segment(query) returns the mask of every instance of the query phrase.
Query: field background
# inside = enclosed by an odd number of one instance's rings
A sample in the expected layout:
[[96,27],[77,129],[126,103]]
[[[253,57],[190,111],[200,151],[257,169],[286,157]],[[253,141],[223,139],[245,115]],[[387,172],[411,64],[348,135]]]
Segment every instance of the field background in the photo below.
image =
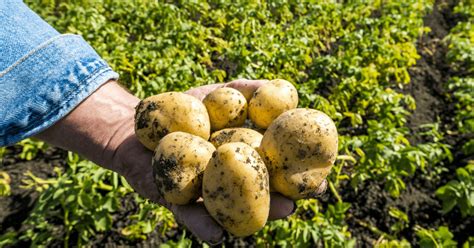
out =
[[[237,78],[264,79],[284,78],[295,84],[299,93],[301,107],[311,107],[325,112],[335,120],[340,134],[339,155],[329,180],[329,189],[319,200],[299,200],[296,213],[284,220],[271,222],[259,233],[242,240],[226,235],[224,246],[297,247],[363,247],[368,246],[391,247],[474,247],[474,4],[472,0],[450,1],[393,0],[335,1],[196,1],[26,0],[28,5],[60,32],[81,34],[121,76],[120,82],[140,98],[166,91],[182,91],[198,85],[229,81]],[[161,245],[165,247],[206,246],[177,224],[168,211],[137,196],[119,175],[105,170],[74,154],[50,147],[41,142],[27,139],[14,146],[0,149],[0,246],[44,245],[49,246]]]

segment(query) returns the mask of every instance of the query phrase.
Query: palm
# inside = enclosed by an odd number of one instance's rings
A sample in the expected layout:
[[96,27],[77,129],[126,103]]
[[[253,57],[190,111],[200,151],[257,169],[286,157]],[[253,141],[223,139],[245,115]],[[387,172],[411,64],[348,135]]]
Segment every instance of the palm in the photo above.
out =
[[[120,148],[120,152],[122,163],[129,166],[124,166],[124,168],[130,168],[122,173],[133,188],[140,194],[145,197],[166,207],[173,212],[177,221],[183,224],[195,235],[199,238],[210,243],[216,243],[221,240],[223,233],[222,229],[209,215],[202,202],[198,202],[182,206],[170,204],[159,198],[153,178],[152,168],[150,165],[153,153],[142,146],[135,136],[132,136],[124,142]],[[207,94],[216,89],[222,87],[231,87],[239,90],[248,98],[260,86],[266,82],[265,80],[238,80],[225,84],[220,84],[208,85],[195,88],[185,92],[202,100]],[[269,219],[272,220],[287,217],[295,208],[294,202],[276,193],[272,193],[271,198],[271,206],[269,215]],[[323,192],[326,186],[324,183],[318,191]]]

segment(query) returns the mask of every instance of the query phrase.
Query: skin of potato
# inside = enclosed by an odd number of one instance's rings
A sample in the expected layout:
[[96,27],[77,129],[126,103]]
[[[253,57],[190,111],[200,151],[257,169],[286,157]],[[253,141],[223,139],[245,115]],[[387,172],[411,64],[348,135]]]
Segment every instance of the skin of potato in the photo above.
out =
[[213,91],[206,96],[203,100],[203,102],[206,107],[209,114],[210,121],[212,130],[219,130],[225,128],[242,126],[244,124],[247,117],[247,113],[248,109],[247,102],[243,94],[237,90],[232,88],[220,88]]
[[203,197],[204,203],[208,211],[215,220],[229,232],[235,236],[242,237],[250,235],[260,230],[265,224],[268,218],[270,205],[269,178],[267,170],[263,161],[255,150],[245,143],[237,142],[239,143],[228,143],[221,146],[214,153],[204,173],[203,184]]
[[203,139],[208,140],[210,135],[210,122],[206,107],[195,97],[179,92],[168,92],[148,97],[141,101],[136,108],[135,121],[135,133],[142,144],[150,150],[154,150],[161,138],[172,132],[181,131],[202,137]]
[[260,128],[268,128],[272,122],[274,120],[281,114],[286,111],[296,108],[298,104],[298,94],[296,89],[289,81],[278,79],[269,82],[257,89],[249,103],[249,118]]
[[294,200],[314,197],[314,193],[323,180],[329,173],[332,166],[336,159],[338,148],[338,135],[336,127],[333,121],[325,114],[317,110],[298,108],[286,112],[279,116],[270,126],[265,133],[259,151],[269,171],[271,188]]
[[222,145],[227,143],[238,142],[242,142],[247,144],[251,146],[252,148],[257,149],[259,148],[263,135],[260,133],[254,130],[246,128],[227,128],[215,132],[212,134],[209,141],[213,144],[216,148]]
[[215,149],[212,144],[198,136],[182,132],[174,132],[163,137],[156,148],[152,163],[154,172],[154,176],[157,187],[160,194],[168,202],[181,205],[187,204],[198,199],[201,195],[202,175]]

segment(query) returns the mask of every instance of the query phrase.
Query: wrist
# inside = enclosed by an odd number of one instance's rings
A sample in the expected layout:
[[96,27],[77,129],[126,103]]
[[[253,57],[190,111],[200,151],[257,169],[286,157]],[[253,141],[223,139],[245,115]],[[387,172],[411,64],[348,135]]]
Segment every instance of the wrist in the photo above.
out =
[[134,136],[134,108],[140,100],[128,92],[114,81],[109,81],[87,98],[70,113],[51,127],[36,136],[53,145],[76,152],[88,159],[106,168],[111,169],[120,173],[121,168],[117,161],[117,153],[122,143],[129,138]]

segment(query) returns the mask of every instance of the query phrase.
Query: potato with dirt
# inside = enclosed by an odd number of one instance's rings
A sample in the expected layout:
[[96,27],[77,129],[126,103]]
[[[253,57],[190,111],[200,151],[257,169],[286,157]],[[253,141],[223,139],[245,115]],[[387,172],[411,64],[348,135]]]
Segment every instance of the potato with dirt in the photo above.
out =
[[251,146],[252,148],[257,149],[260,145],[263,135],[257,131],[247,128],[226,128],[213,133],[211,136],[209,141],[213,144],[216,148],[222,145],[227,143],[238,142],[242,142],[247,144]]
[[212,144],[198,136],[182,132],[174,132],[163,137],[156,148],[152,163],[155,180],[159,194],[169,203],[182,205],[187,204],[198,199],[201,195],[202,175],[215,149]]
[[265,84],[258,88],[255,92],[249,103],[249,117],[257,127],[265,129],[269,127],[273,120],[275,120],[278,116],[284,112],[297,107],[298,103],[298,94],[296,88],[288,81],[281,79],[276,79]]
[[213,218],[230,233],[238,237],[242,237],[250,235],[262,229],[268,218],[270,205],[269,176],[264,163],[257,152],[245,143],[238,142],[236,143],[228,143],[221,146],[215,151],[204,173],[203,184],[203,198],[205,206],[208,211]]
[[178,92],[168,92],[148,97],[141,101],[136,108],[135,121],[135,134],[141,143],[150,150],[154,150],[161,138],[170,133],[177,131],[181,131],[202,137],[203,139],[208,140],[210,135],[210,125],[209,116],[203,103],[193,96]]
[[209,93],[203,100],[203,102],[206,107],[208,112],[211,125],[211,128],[213,131],[218,130],[225,128],[236,127],[242,126],[247,118],[247,102],[243,94],[236,89],[224,87],[215,90]]
[[338,135],[336,127],[331,118],[322,112],[311,109],[298,108],[285,112],[276,119],[265,132],[260,147],[259,151],[268,169],[270,176],[270,183],[272,188],[285,196],[295,200],[305,198],[311,198],[316,196],[317,189],[329,173],[336,159],[338,148]]

